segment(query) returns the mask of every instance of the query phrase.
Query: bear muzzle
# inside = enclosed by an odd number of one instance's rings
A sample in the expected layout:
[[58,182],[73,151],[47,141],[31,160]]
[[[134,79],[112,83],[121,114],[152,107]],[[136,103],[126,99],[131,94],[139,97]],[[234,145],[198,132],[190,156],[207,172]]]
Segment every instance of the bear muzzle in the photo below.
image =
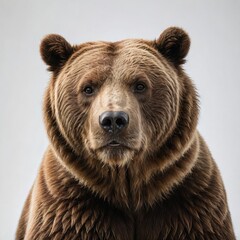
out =
[[118,135],[126,128],[127,128],[129,121],[129,116],[126,112],[120,111],[104,111],[99,117],[99,124],[104,131],[109,135],[109,139],[110,139],[106,145],[104,146],[107,147],[114,148],[118,147],[122,147],[125,145],[120,141],[117,139]]

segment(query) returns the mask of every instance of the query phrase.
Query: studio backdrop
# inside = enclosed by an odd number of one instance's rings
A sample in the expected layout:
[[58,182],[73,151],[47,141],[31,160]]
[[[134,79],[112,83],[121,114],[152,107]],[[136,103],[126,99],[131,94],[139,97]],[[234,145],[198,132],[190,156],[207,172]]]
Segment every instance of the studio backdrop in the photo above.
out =
[[113,41],[130,38],[156,39],[164,29],[170,26],[182,27],[189,35],[191,39],[191,46],[184,68],[195,84],[199,94],[200,104],[200,115],[198,128],[207,143],[214,158],[220,170],[225,186],[236,235],[240,238],[240,125],[240,73],[239,68],[240,46],[240,1],[234,0],[225,1],[221,0],[203,1],[180,0],[161,1],[125,0],[119,1],[93,0],[87,1],[71,0],[34,1],[0,0],[0,27],[1,31],[0,44],[1,48],[0,53],[0,240],[13,239],[18,221],[24,202],[37,174],[40,163],[48,142],[42,118],[42,100],[50,75],[40,57],[39,46],[41,40],[46,34],[56,33],[61,35],[73,44],[96,40]]

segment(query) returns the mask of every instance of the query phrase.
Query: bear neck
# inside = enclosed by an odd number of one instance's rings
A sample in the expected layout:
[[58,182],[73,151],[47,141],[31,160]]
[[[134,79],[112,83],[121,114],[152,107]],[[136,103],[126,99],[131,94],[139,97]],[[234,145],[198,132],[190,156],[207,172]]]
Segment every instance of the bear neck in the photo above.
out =
[[[46,172],[51,175],[48,185],[49,190],[53,195],[57,194],[63,196],[66,186],[67,178],[71,183],[71,192],[64,197],[78,197],[79,191],[76,190],[83,187],[95,195],[111,204],[125,208],[130,208],[136,210],[144,206],[151,206],[155,203],[162,200],[170,195],[172,189],[182,183],[193,167],[198,156],[199,150],[199,144],[198,135],[196,128],[198,115],[197,100],[194,89],[189,79],[185,79],[185,84],[181,99],[179,116],[175,130],[172,133],[167,139],[164,144],[159,147],[158,151],[151,154],[141,161],[132,161],[128,166],[109,166],[104,164],[96,159],[86,158],[84,153],[82,156],[77,155],[65,140],[60,131],[57,124],[52,107],[50,94],[51,90],[51,86],[47,89],[44,102],[45,123],[50,141],[50,147],[47,154],[50,154],[45,163]],[[50,171],[47,169],[56,169]]]

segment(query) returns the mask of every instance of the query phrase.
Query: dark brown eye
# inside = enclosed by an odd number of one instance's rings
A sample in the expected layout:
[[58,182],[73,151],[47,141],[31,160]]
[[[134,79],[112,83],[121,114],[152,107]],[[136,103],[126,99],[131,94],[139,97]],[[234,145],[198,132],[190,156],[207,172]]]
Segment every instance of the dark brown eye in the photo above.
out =
[[92,86],[86,86],[83,90],[83,92],[87,95],[92,95],[94,92],[94,90]]
[[144,83],[136,83],[134,87],[134,92],[141,93],[145,91],[146,87]]

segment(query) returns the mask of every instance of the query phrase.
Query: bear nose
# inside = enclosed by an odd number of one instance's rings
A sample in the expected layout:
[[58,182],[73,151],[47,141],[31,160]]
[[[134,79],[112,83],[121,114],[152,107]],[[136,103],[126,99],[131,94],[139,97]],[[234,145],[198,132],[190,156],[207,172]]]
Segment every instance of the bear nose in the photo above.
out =
[[121,131],[125,128],[126,128],[129,122],[129,118],[128,114],[122,111],[106,111],[99,116],[99,123],[102,128],[106,131],[110,133],[117,133]]

